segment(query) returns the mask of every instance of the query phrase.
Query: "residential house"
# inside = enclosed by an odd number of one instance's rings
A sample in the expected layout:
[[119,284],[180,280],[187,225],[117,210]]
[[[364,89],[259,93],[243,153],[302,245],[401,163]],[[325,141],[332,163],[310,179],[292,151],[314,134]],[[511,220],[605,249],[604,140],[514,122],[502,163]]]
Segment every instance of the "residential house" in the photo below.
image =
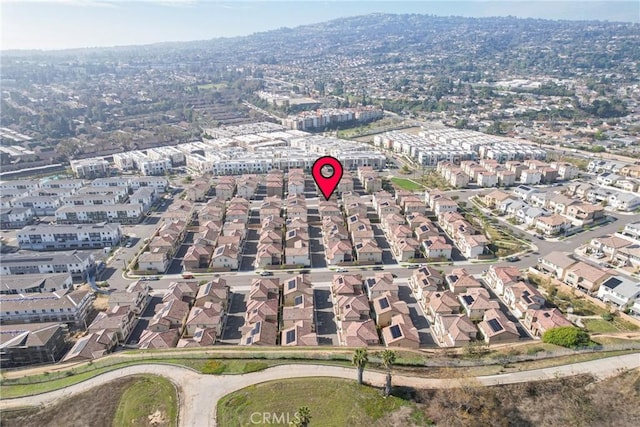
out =
[[195,336],[196,333],[201,330],[215,330],[217,337],[221,336],[222,330],[224,311],[221,303],[206,302],[201,306],[196,306],[192,308],[186,320],[185,335],[187,337]]
[[405,314],[397,314],[393,316],[389,326],[383,327],[381,333],[383,342],[386,347],[392,347],[418,349],[420,345],[420,341],[418,331],[414,326],[409,316]]
[[295,301],[298,296],[313,298],[313,292],[310,275],[301,274],[283,281],[283,306],[291,306],[295,304]]
[[552,275],[560,280],[564,280],[568,268],[575,264],[576,260],[561,252],[556,251],[542,257],[538,258],[538,263],[537,268],[544,273]]
[[374,346],[379,344],[379,338],[375,323],[372,319],[361,322],[344,322],[342,326],[341,341],[341,345],[353,347]]
[[227,311],[230,297],[230,289],[226,282],[226,280],[222,278],[216,278],[216,279],[209,281],[203,285],[199,286],[195,299],[195,307],[203,307],[207,302],[221,304],[223,311]]
[[487,290],[482,287],[476,287],[474,288],[470,288],[465,292],[458,295],[458,298],[465,313],[472,320],[481,320],[487,310],[496,309],[500,308],[498,300],[492,300]]
[[633,305],[640,296],[640,281],[632,278],[618,275],[618,276],[611,277],[602,283],[598,290],[598,298],[605,302],[609,302],[623,309]]
[[540,217],[536,220],[535,225],[536,229],[548,236],[552,236],[560,234],[567,230],[570,226],[570,222],[562,216],[557,214],[552,215],[547,217]]
[[487,284],[494,290],[497,295],[503,295],[507,288],[515,284],[522,278],[522,274],[517,268],[509,266],[505,267],[496,267],[495,265],[491,265],[488,270],[488,273],[486,279]]
[[239,265],[239,251],[237,246],[233,244],[225,244],[216,248],[211,259],[211,267],[220,269],[237,270]]
[[611,276],[611,274],[597,267],[579,261],[568,268],[565,274],[564,282],[574,287],[587,292],[590,293],[597,291],[600,285]]
[[79,362],[90,361],[101,357],[107,354],[116,346],[118,341],[116,333],[111,331],[102,330],[97,332],[91,333],[77,340],[76,342],[62,360],[62,362]]
[[472,321],[465,314],[438,314],[435,318],[432,327],[433,336],[437,344],[443,347],[460,347],[469,343],[476,338],[478,332]]
[[366,278],[364,281],[364,285],[368,295],[369,299],[373,300],[373,299],[386,293],[389,293],[395,296],[398,296],[398,285],[394,281],[391,273],[381,272],[382,273],[377,273],[372,277]]
[[92,333],[96,333],[104,330],[116,333],[118,343],[124,344],[134,327],[137,320],[135,314],[129,306],[115,306],[107,311],[98,313],[91,324],[87,328],[88,332]]
[[281,346],[318,346],[318,339],[311,322],[302,320],[303,321],[298,321],[293,325],[282,330],[281,335]]
[[526,313],[522,323],[526,328],[530,330],[533,336],[541,336],[548,330],[554,328],[568,326],[573,326],[572,323],[565,318],[558,308],[543,308],[538,310],[528,310]]
[[516,316],[520,318],[523,317],[528,310],[538,310],[542,308],[546,301],[536,287],[528,283],[523,282],[519,282],[505,289],[504,296],[504,300],[505,302]]
[[519,340],[520,336],[514,323],[507,319],[505,315],[498,309],[494,308],[485,312],[482,321],[478,324],[478,328],[484,339],[484,341],[488,344],[511,342]]

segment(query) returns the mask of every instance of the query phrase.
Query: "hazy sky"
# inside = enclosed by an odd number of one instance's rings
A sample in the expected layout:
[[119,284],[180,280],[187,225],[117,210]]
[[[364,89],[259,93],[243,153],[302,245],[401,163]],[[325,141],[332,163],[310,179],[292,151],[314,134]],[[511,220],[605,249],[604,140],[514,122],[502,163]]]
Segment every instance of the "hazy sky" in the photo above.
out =
[[388,13],[414,13],[484,17],[489,16],[508,16],[546,18],[546,19],[597,20],[640,22],[640,1],[523,1],[515,0],[493,1],[472,0],[468,1],[377,1],[373,0],[337,1],[308,0],[282,1],[264,0],[260,1],[164,0],[0,0],[1,30],[0,49],[61,49],[66,48],[142,44],[166,41],[198,40],[251,34],[255,32],[319,22],[341,17],[381,12]]

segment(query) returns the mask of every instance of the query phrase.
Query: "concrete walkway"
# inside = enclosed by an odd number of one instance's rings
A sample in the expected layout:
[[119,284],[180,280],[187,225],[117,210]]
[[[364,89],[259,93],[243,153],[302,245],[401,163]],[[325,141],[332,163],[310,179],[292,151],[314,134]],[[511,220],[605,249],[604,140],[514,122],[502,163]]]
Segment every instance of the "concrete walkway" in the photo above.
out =
[[[305,377],[332,377],[356,380],[356,369],[333,366],[295,364],[275,366],[259,372],[240,375],[204,375],[186,368],[155,364],[131,366],[111,371],[63,389],[28,397],[0,400],[0,410],[28,406],[50,405],[121,377],[139,374],[153,374],[166,377],[179,387],[180,406],[179,411],[179,426],[216,426],[216,406],[219,399],[232,392],[251,385],[272,380]],[[640,368],[640,354],[636,353],[557,367],[466,379],[462,378],[450,379],[434,379],[394,375],[393,384],[419,388],[453,388],[466,384],[497,385],[550,379],[588,373],[603,378],[616,375],[620,370]],[[364,370],[364,381],[377,386],[383,386],[385,373]]]

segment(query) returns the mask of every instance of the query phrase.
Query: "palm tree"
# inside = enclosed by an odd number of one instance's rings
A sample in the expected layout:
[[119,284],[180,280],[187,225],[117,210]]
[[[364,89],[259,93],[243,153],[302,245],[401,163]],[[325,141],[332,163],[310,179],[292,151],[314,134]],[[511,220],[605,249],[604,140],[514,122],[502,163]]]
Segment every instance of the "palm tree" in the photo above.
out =
[[389,396],[391,392],[391,366],[395,363],[396,359],[396,354],[394,351],[386,349],[381,354],[382,362],[386,370],[387,368],[386,382],[384,390],[384,397]]
[[295,420],[293,424],[297,427],[307,427],[311,419],[310,409],[306,406],[303,406],[298,408],[296,415]]
[[361,386],[363,383],[363,373],[366,366],[368,362],[368,352],[366,348],[355,349],[352,360],[352,364],[357,367],[358,375],[358,382]]

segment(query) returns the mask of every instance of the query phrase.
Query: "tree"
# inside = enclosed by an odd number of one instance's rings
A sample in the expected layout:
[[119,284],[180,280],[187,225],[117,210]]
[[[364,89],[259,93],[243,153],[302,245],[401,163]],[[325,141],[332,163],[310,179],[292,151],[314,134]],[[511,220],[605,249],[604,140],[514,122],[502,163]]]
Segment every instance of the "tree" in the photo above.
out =
[[294,420],[292,424],[297,427],[307,427],[311,419],[311,415],[309,407],[303,406],[297,409]]
[[393,350],[385,349],[381,354],[382,361],[383,365],[387,370],[386,381],[384,391],[384,395],[385,397],[390,395],[392,386],[391,382],[391,366],[395,363],[396,359],[396,354]]
[[568,326],[564,327],[561,327],[549,329],[543,335],[541,340],[545,343],[549,343],[569,348],[585,347],[589,345],[590,341],[590,336],[586,331],[574,326]]
[[366,366],[368,362],[368,352],[366,348],[359,348],[361,349],[356,349],[353,355],[352,360],[352,364],[356,366],[358,374],[358,382],[361,386],[363,383],[363,373]]

